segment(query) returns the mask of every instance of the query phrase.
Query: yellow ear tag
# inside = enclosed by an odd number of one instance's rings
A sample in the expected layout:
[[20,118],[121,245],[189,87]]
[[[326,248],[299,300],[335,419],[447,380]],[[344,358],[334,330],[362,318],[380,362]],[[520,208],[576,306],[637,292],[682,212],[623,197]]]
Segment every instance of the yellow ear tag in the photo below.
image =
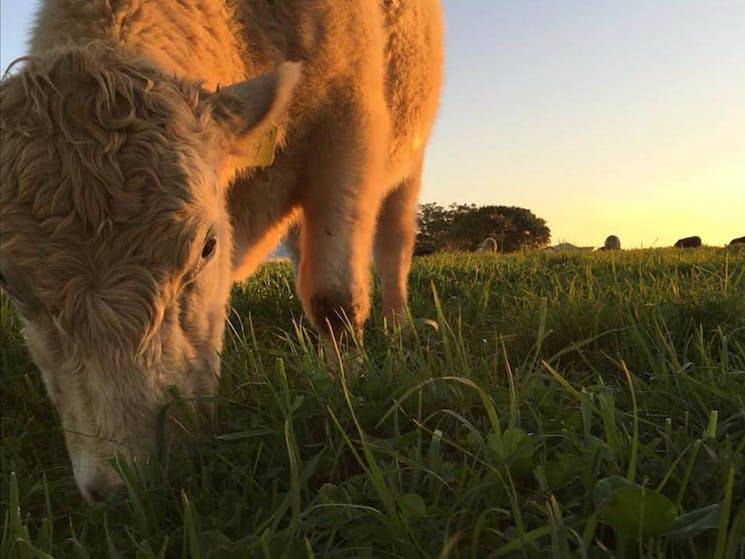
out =
[[278,126],[272,122],[263,130],[253,144],[251,153],[248,159],[248,166],[263,167],[272,165],[274,158],[277,134],[278,134]]

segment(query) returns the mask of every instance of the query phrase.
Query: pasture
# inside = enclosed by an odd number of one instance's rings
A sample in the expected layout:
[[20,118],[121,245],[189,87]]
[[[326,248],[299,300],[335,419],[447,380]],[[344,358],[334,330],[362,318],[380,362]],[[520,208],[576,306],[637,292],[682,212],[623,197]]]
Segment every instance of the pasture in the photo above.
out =
[[710,557],[736,559],[745,554],[745,253],[719,249],[659,250],[600,253],[437,255],[415,260],[410,279],[412,321],[387,335],[383,330],[379,288],[363,345],[351,348],[333,367],[323,355],[316,335],[303,324],[289,264],[265,264],[250,280],[233,288],[214,432],[197,434],[185,420],[186,441],[172,445],[156,434],[160,456],[138,472],[116,463],[127,493],[93,508],[84,505],[75,485],[59,422],[25,349],[18,320],[3,295],[1,328],[2,498],[2,557],[342,557],[592,557]]

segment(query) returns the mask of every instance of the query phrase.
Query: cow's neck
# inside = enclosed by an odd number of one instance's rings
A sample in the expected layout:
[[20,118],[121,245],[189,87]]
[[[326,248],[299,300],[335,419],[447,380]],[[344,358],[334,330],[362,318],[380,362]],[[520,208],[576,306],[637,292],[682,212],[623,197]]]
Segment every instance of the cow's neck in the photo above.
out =
[[208,0],[190,0],[127,1],[101,0],[95,1],[47,0],[37,16],[35,31],[31,43],[31,54],[38,54],[52,47],[71,43],[82,44],[97,40],[111,42],[153,62],[167,73],[204,80],[207,88],[234,83],[256,73],[256,69],[247,67],[241,29],[232,16],[231,10],[224,1]]

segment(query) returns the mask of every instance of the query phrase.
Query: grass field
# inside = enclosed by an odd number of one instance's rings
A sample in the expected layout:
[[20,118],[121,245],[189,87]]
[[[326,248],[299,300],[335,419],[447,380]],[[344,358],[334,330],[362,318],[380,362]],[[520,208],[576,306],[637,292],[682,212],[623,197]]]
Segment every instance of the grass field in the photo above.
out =
[[75,486],[58,421],[23,345],[22,333],[6,299],[2,299],[2,499],[2,557],[319,557],[530,557],[633,557],[744,558],[745,550],[745,252],[705,249],[626,251],[620,253],[432,256],[417,260],[411,275],[411,323],[387,336],[378,314],[369,322],[363,347],[351,349],[334,369],[321,354],[316,336],[304,328],[288,265],[268,264],[250,281],[235,288],[225,348],[216,431],[167,448],[142,474],[118,465],[127,487],[127,497],[90,508],[84,505]]

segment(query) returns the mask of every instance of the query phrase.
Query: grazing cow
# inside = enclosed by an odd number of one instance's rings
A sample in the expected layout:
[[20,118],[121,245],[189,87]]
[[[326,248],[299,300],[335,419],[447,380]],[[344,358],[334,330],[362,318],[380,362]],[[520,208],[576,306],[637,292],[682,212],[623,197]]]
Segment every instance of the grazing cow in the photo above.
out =
[[701,247],[702,243],[700,236],[692,236],[690,237],[682,238],[677,241],[674,246],[676,248],[697,248]]
[[[407,278],[415,236],[416,208],[425,145],[434,118],[441,81],[442,46],[441,13],[437,0],[351,2],[340,0],[153,0],[43,0],[37,12],[30,53],[0,85],[0,281],[25,324],[29,348],[60,416],[77,483],[86,501],[95,502],[113,491],[120,482],[106,462],[116,451],[135,462],[152,449],[157,415],[171,399],[172,384],[187,398],[215,392],[230,285],[253,271],[293,223],[297,232],[297,292],[312,323],[326,333],[339,334],[344,314],[359,332],[368,314],[371,255],[381,276],[385,316],[394,317],[405,310]],[[275,164],[248,171],[247,167],[269,164],[276,143]]]
[[478,247],[476,252],[481,252],[498,253],[498,245],[496,240],[492,237],[488,237]]
[[730,247],[741,246],[745,246],[745,236],[737,238],[735,238],[731,240],[728,246]]
[[615,235],[609,235],[605,240],[604,245],[601,250],[606,250],[604,251],[613,250],[620,250],[621,246],[620,239]]
[[550,250],[557,252],[569,252],[573,251],[584,252],[592,251],[594,247],[580,247],[567,242],[563,242],[548,248]]

